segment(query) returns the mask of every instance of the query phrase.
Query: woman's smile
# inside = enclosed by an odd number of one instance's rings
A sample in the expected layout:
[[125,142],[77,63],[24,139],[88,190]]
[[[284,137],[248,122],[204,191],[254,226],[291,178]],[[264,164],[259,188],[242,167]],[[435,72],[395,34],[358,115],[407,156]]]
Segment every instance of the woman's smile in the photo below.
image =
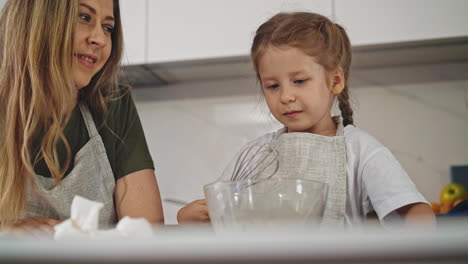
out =
[[90,54],[78,54],[74,55],[76,56],[79,63],[84,66],[91,69],[95,66],[97,61],[98,61],[98,57]]

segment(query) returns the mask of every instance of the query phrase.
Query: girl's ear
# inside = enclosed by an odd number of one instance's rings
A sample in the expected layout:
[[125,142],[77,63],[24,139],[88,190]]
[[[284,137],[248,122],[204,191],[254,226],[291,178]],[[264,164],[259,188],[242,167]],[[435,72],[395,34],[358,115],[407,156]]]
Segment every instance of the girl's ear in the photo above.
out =
[[336,95],[340,94],[343,90],[345,86],[345,80],[343,71],[341,67],[339,67],[339,68],[333,71],[331,75],[331,90],[332,94]]

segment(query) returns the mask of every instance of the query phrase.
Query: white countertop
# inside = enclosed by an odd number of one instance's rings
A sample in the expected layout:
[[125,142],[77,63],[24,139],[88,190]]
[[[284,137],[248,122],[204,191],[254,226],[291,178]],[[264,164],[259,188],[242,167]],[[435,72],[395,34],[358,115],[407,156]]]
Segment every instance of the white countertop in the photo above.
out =
[[154,237],[147,239],[80,239],[57,241],[46,239],[0,237],[0,263],[198,263],[348,263],[425,263],[429,262],[454,263],[468,263],[468,223],[466,219],[460,223],[440,226],[435,231],[427,230],[414,230],[386,231],[379,228],[369,228],[359,231],[324,231],[298,230],[287,232],[251,233],[223,235],[215,234],[212,230],[202,226],[192,227],[167,227],[155,232]]

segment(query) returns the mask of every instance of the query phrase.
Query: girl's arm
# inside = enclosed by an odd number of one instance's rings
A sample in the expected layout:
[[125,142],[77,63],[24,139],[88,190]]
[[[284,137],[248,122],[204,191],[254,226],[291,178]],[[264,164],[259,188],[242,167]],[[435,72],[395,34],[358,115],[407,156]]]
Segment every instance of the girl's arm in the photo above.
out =
[[120,219],[125,216],[134,217],[143,217],[151,223],[154,224],[164,224],[164,218],[160,194],[154,171],[153,169],[145,169],[131,173],[117,180],[115,191],[115,204],[118,217]]
[[409,227],[435,227],[436,223],[435,216],[432,209],[428,204],[422,203],[413,203],[415,204],[410,204],[397,209],[397,211],[400,215],[404,217],[406,226]]

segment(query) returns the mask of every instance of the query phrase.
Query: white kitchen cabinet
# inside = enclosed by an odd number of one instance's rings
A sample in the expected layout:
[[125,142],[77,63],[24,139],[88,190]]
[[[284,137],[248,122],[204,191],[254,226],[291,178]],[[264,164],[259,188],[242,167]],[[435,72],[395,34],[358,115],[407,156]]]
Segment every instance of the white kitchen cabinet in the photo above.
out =
[[148,63],[156,63],[174,61],[200,59],[245,55],[249,54],[250,45],[257,27],[279,11],[296,11],[300,10],[316,12],[328,16],[332,14],[331,0],[238,0],[234,1],[208,0],[189,1],[185,0],[173,0],[169,1],[148,1]]
[[336,17],[336,21],[345,27],[354,46],[425,40],[433,39],[459,37],[468,35],[468,22],[467,7],[468,1],[464,0],[394,0],[390,1],[386,0],[335,0],[334,4]]
[[120,6],[124,39],[124,52],[122,61],[124,65],[135,64],[142,64],[147,62],[147,10],[148,0],[120,0]]

